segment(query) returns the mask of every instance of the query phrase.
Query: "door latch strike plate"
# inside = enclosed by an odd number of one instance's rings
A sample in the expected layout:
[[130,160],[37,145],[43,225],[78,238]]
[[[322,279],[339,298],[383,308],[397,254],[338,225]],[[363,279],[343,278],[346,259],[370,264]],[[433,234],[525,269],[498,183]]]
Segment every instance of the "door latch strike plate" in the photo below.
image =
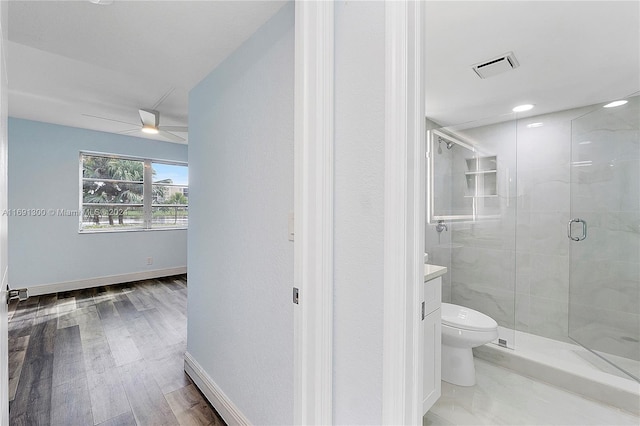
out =
[[293,303],[295,304],[299,304],[299,289],[295,287],[293,287]]

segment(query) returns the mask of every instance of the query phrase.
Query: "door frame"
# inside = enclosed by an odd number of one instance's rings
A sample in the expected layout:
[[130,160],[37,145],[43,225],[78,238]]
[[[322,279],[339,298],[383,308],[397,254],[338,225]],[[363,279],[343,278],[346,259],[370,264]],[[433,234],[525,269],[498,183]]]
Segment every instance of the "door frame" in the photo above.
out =
[[[422,329],[420,306],[423,278],[423,265],[425,214],[424,73],[424,6],[422,2],[404,1],[385,2],[385,194],[384,283],[382,424],[422,424]],[[332,2],[311,2],[295,0],[295,23],[294,232],[294,285],[299,291],[299,302],[294,308],[294,424],[331,424],[333,411],[333,214],[334,186],[333,176],[334,50],[334,10]]]
[[424,289],[425,188],[425,105],[424,76],[424,3],[413,1],[388,1],[386,5],[386,38],[385,164],[384,326],[383,347],[383,424],[422,424],[423,362],[423,333],[421,311]]
[[334,162],[333,144],[334,130],[334,2],[296,0],[295,5],[294,174],[294,286],[299,292],[298,304],[294,306],[294,425],[332,424],[333,413],[333,294]]
[[[8,356],[8,334],[7,283],[8,269],[7,255],[8,241],[8,217],[0,214],[0,343],[0,424],[9,424]],[[1,1],[0,6],[0,212],[7,210],[8,168],[8,138],[7,134],[8,100],[6,58],[5,52],[7,36],[7,2]]]

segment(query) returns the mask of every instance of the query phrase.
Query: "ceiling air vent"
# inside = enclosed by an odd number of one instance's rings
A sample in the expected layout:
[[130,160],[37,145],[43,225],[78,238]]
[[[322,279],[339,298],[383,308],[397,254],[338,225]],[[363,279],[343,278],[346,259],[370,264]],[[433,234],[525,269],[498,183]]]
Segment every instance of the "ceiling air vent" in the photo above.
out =
[[484,62],[472,65],[473,70],[480,78],[484,79],[516,68],[520,65],[512,52],[508,52],[504,54]]

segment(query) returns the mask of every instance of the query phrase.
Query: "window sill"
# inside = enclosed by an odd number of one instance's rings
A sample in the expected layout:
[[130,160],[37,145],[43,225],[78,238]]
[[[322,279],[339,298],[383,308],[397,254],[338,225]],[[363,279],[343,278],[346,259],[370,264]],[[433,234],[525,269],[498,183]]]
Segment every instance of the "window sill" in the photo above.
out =
[[144,232],[165,231],[187,230],[189,227],[165,227],[161,228],[141,228],[119,229],[97,229],[79,230],[77,234],[91,234],[114,233]]

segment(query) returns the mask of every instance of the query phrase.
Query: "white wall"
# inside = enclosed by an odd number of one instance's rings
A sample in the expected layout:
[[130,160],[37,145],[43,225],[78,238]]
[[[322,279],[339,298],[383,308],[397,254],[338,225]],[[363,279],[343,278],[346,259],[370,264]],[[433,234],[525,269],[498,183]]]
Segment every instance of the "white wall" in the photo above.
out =
[[290,2],[226,60],[190,92],[189,116],[190,136],[190,195],[188,327],[188,353],[204,372],[252,424],[291,424],[293,420],[293,306],[291,297],[293,278],[293,243],[288,240],[288,213],[293,210],[294,48],[294,6]]
[[382,374],[384,255],[384,222],[385,52],[385,6],[383,2],[335,2],[335,207],[334,344],[334,424],[380,424],[382,417]]
[[[65,217],[48,215],[44,217],[9,217],[9,277],[12,288],[29,287],[34,293],[85,287],[96,280],[112,278],[117,281],[136,274],[186,267],[186,230],[173,230],[82,234],[78,234],[78,217],[69,216]],[[82,150],[169,160],[187,161],[187,146],[20,119],[9,118],[9,209],[58,209],[79,210],[79,154]],[[147,257],[153,257],[153,265],[147,265]]]

